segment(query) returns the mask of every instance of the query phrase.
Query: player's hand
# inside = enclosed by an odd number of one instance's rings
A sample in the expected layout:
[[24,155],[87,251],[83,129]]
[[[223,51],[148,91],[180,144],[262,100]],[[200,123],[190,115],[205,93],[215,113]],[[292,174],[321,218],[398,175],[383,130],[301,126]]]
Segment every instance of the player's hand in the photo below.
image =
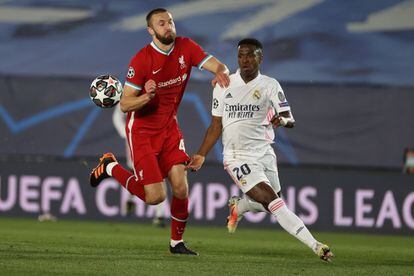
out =
[[214,77],[211,81],[211,84],[213,88],[215,87],[217,83],[217,79],[215,78]]
[[228,72],[218,72],[215,76],[211,82],[213,89],[217,83],[218,83],[221,88],[226,88],[229,86],[230,82],[230,81],[229,77]]
[[191,171],[195,171],[199,170],[202,166],[205,160],[205,157],[201,155],[197,154],[193,154],[195,155],[191,156],[189,164],[186,167],[186,169],[190,169]]
[[270,120],[272,121],[270,121],[273,126],[274,127],[276,128],[282,126],[281,119],[282,121],[282,117],[277,115],[276,115]]
[[147,81],[144,86],[146,93],[148,93],[148,94],[151,100],[155,95],[156,88],[156,84],[154,80],[151,79]]

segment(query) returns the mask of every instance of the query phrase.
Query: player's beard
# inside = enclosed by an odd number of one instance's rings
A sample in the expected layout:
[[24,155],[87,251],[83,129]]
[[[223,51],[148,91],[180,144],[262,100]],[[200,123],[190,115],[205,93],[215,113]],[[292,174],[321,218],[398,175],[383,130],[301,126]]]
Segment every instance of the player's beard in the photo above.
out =
[[173,43],[175,41],[176,35],[175,33],[171,31],[169,35],[162,36],[158,33],[155,30],[154,32],[156,37],[161,43],[165,45],[169,45]]

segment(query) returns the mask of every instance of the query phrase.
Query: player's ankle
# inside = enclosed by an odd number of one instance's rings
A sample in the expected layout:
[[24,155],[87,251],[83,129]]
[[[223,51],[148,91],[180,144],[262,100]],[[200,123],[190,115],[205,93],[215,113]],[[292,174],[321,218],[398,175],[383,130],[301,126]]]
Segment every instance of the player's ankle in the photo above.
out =
[[182,238],[181,240],[172,240],[171,238],[170,242],[170,246],[173,247],[174,247],[181,242],[183,242]]
[[106,167],[106,173],[110,176],[112,176],[112,171],[114,167],[119,163],[117,162],[113,162],[109,163]]

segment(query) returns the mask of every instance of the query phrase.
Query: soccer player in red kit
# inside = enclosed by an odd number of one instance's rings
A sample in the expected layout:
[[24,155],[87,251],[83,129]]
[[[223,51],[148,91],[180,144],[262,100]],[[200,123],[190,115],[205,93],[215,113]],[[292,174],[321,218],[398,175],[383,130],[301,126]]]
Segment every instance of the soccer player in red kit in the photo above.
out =
[[180,103],[193,66],[210,71],[215,75],[212,83],[217,83],[222,87],[227,87],[229,83],[228,70],[226,66],[204,51],[199,45],[189,38],[176,36],[175,26],[172,16],[167,10],[159,8],[149,12],[146,18],[147,22],[147,29],[152,38],[152,42],[139,51],[131,60],[120,105],[123,112],[128,112],[126,127],[126,133],[134,166],[133,174],[118,164],[113,154],[107,153],[102,156],[98,165],[92,172],[90,178],[91,186],[96,187],[104,178],[113,177],[125,188],[148,204],[158,204],[166,198],[166,191],[163,184],[163,179],[168,178],[172,188],[171,213],[171,230],[170,253],[179,254],[199,255],[187,247],[182,238],[189,214],[188,209],[188,186],[185,165],[189,160],[189,156],[185,152],[183,136],[179,128],[176,115]]

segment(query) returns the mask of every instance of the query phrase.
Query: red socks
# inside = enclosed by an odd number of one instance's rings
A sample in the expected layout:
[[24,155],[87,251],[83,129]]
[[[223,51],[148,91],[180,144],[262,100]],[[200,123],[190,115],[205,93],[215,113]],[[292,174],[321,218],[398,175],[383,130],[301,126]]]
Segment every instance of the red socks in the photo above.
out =
[[[188,198],[183,199],[179,199],[173,196],[171,203],[171,239],[177,241],[182,239],[183,234],[185,230],[187,220],[189,215],[188,210]],[[131,193],[137,196],[145,202],[145,195],[144,186],[138,183],[133,174],[127,170],[126,170],[120,165],[118,164],[113,167],[112,172],[112,177],[114,178],[124,187]]]
[[144,186],[138,183],[138,182],[133,174],[127,170],[126,170],[120,165],[118,164],[113,167],[112,172],[112,177],[116,179],[121,185],[127,189],[130,193],[135,195],[145,202],[145,193]]
[[172,198],[171,205],[171,239],[176,241],[181,240],[186,226],[186,222],[189,215],[188,210],[188,198],[183,199],[179,199],[173,196]]

